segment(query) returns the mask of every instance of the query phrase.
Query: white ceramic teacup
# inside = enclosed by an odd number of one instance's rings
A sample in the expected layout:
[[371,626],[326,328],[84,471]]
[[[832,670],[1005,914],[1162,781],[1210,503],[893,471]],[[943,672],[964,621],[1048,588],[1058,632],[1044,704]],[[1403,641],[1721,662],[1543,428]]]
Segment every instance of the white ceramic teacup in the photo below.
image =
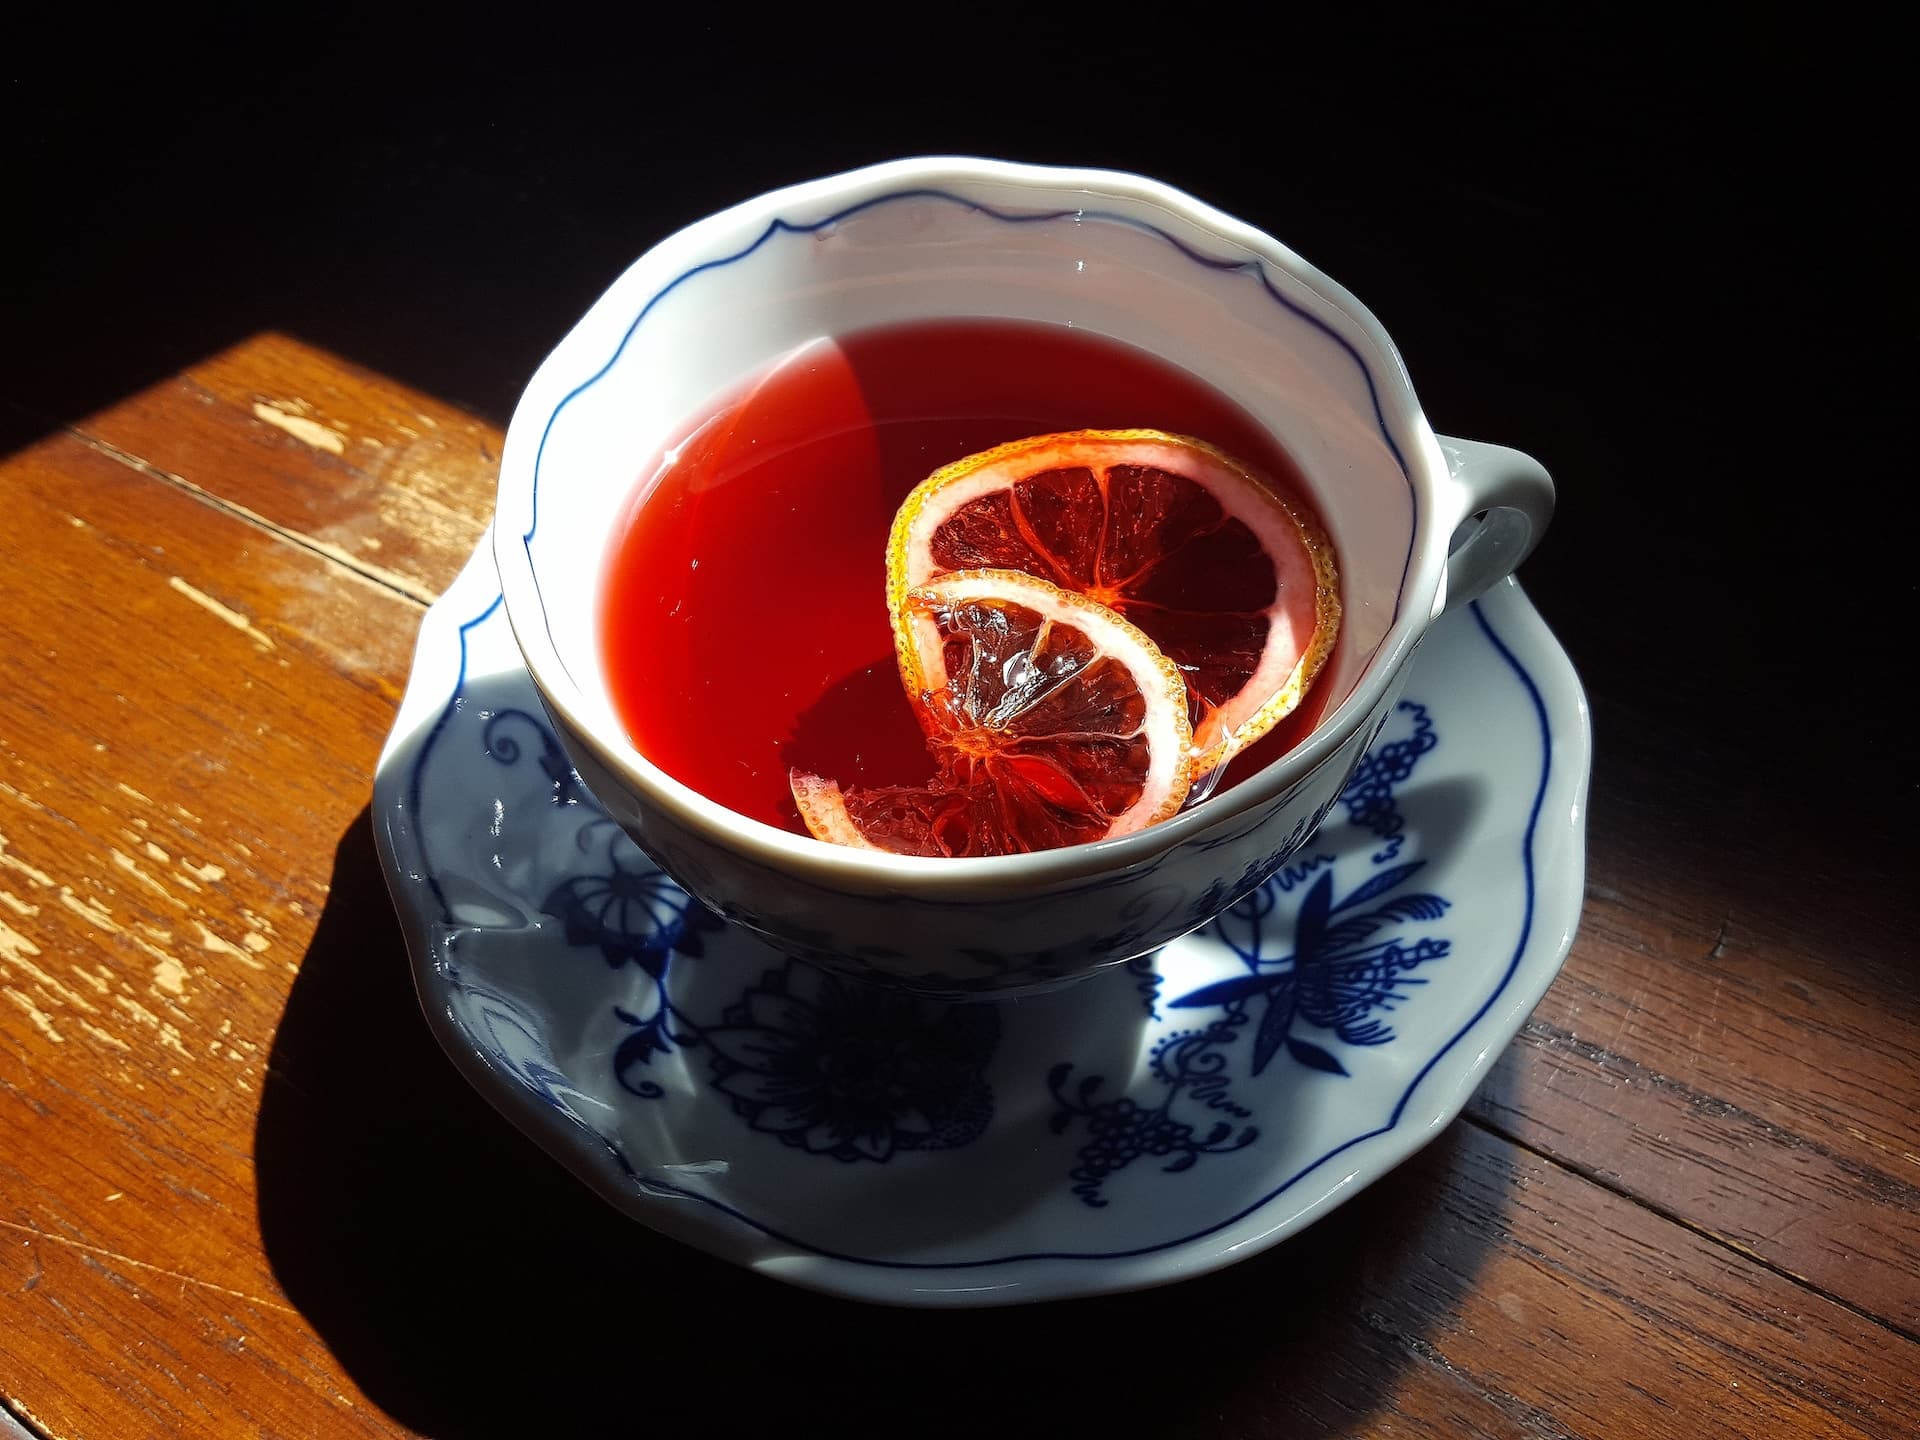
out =
[[[1433,435],[1386,332],[1356,299],[1272,238],[1176,190],[1136,175],[937,157],[894,162],[777,191],[700,221],[660,242],[620,277],[538,369],[513,417],[503,458],[493,542],[507,613],[531,675],[583,780],[636,841],[694,896],[793,954],[951,994],[1005,993],[1059,982],[1145,954],[1207,921],[1267,879],[1317,828],[1396,700],[1411,654],[1429,623],[1513,570],[1545,529],[1553,507],[1552,483],[1539,465],[1515,451]],[[1336,542],[1345,610],[1343,640],[1317,684],[1331,688],[1321,723],[1294,750],[1259,774],[1165,822],[1124,838],[1024,856],[959,860],[895,856],[836,847],[738,815],[672,778],[635,749],[615,712],[601,662],[599,592],[611,537],[653,458],[728,391],[806,341],[893,323],[951,317],[998,317],[1067,325],[1123,341],[1199,377],[1261,422],[1296,461]]]

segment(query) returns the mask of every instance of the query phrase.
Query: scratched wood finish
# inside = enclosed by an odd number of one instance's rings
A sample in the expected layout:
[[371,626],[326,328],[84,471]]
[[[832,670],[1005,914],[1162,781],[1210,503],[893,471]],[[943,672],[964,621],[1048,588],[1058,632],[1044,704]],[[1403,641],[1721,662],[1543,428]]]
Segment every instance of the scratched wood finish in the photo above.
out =
[[205,484],[219,499],[423,600],[449,581],[475,545],[490,513],[501,436],[469,416],[290,337],[268,333],[196,364],[170,382],[79,422],[78,433],[196,485]]
[[[1064,1392],[1081,1421],[1146,1434],[1283,1432],[1532,1435],[1910,1435],[1920,1424],[1912,1327],[1910,1094],[1915,1025],[1898,989],[1870,1004],[1788,915],[1741,922],[1625,855],[1595,854],[1595,901],[1565,976],[1476,1103],[1477,1116],[1296,1244],[1186,1287],[1081,1306],[982,1316],[905,1316],[833,1304],[774,1287],[650,1239],[595,1202],[463,1092],[412,1010],[361,815],[374,756],[406,672],[418,605],[465,556],[457,530],[408,550],[407,517],[376,474],[288,416],[393,445],[426,413],[459,439],[416,483],[477,536],[498,435],[285,338],[263,336],[9,459],[0,474],[14,536],[36,565],[0,569],[0,638],[15,672],[0,719],[0,1398],[41,1435],[495,1433],[502,1423],[694,1418],[715,1393],[737,1394],[741,1315],[779,1343],[752,1347],[772,1423],[873,1423],[929,1409],[916,1379],[943,1346],[1006,1357],[974,1394],[944,1389],[929,1428],[959,1434]],[[474,1316],[598,1315],[609,1302],[624,1324],[565,1324],[511,1355],[475,1338]],[[460,1122],[426,1134],[359,1075],[369,1055]],[[1109,1382],[1145,1335],[1183,1381],[1142,1395]],[[643,1356],[670,1393],[602,1388]],[[818,1384],[860,1355],[861,1396]],[[480,1284],[443,1263],[447,1253],[486,1257]],[[307,1229],[331,1243],[306,1259],[285,1237]],[[413,1215],[435,1215],[437,1245],[415,1240]],[[1816,1021],[1777,1000],[1799,984]],[[378,1267],[357,1258],[383,1228]]]
[[[78,1242],[36,1239],[0,1244],[0,1282],[17,1295],[0,1355],[0,1398],[37,1437],[392,1436],[395,1428],[339,1372],[324,1344],[291,1306],[280,1300],[233,1293],[166,1268]],[[190,1209],[166,1222],[172,1228],[206,1223]],[[143,1234],[139,1248],[152,1250],[155,1237]]]

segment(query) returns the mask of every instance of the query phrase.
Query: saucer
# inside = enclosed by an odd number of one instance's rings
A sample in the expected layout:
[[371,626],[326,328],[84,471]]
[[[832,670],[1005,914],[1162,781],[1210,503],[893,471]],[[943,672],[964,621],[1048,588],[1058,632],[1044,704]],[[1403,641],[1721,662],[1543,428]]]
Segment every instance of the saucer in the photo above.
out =
[[719,921],[654,868],[578,782],[551,731],[502,613],[488,538],[423,622],[410,681],[374,780],[375,831],[425,1009],[440,1043],[481,1094],[611,1203],[654,1229],[785,1281],[850,1297],[919,1306],[1015,1303],[1153,1286],[1216,1269],[1293,1234],[1402,1161],[1453,1118],[1559,970],[1581,913],[1590,736],[1586,705],[1567,655],[1511,580],[1431,628],[1395,710],[1320,832],[1263,888],[1212,924],[1147,958],[1047,995],[957,1006],[862,985],[814,969]]

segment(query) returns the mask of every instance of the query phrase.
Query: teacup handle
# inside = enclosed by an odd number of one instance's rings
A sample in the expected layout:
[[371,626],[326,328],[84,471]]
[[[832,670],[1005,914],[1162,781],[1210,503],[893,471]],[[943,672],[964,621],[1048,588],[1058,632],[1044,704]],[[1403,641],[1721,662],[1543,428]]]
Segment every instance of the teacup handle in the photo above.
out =
[[1543,466],[1522,452],[1502,446],[1441,436],[1437,440],[1447,461],[1454,488],[1454,532],[1448,560],[1448,574],[1443,613],[1459,608],[1511,573],[1527,557],[1546,530],[1554,510],[1555,494],[1552,480]]

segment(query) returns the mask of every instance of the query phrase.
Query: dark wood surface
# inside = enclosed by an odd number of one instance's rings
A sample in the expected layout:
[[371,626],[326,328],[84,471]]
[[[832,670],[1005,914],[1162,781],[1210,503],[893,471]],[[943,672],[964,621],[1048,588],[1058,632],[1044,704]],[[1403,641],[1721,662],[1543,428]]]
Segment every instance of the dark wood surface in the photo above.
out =
[[[527,38],[307,30],[251,18],[170,22],[113,39],[23,32],[6,51],[10,298],[0,390],[0,658],[0,1429],[34,1436],[757,1433],[1221,1435],[1912,1436],[1920,1421],[1920,988],[1914,968],[1913,728],[1888,679],[1911,647],[1907,448],[1894,439],[1915,316],[1878,152],[1896,131],[1871,36],[1772,34],[1761,21],[1709,42],[1536,21],[1244,34],[1093,47],[1071,29],[954,36],[940,54],[704,26],[607,33],[582,20]],[[539,356],[620,267],[673,226],[770,185],[894,154],[947,150],[1119,165],[1175,181],[1274,231],[1371,303],[1396,338],[1436,427],[1528,448],[1557,475],[1562,509],[1524,579],[1587,684],[1596,729],[1587,907],[1567,968],[1459,1121],[1416,1158],[1297,1239],[1213,1276],[1152,1293],[994,1314],[891,1313],[800,1294],[684,1251],[621,1219],[519,1137],[458,1079],[419,1017],[366,817],[372,766],[405,679],[420,615],[481,534],[505,416]]]

